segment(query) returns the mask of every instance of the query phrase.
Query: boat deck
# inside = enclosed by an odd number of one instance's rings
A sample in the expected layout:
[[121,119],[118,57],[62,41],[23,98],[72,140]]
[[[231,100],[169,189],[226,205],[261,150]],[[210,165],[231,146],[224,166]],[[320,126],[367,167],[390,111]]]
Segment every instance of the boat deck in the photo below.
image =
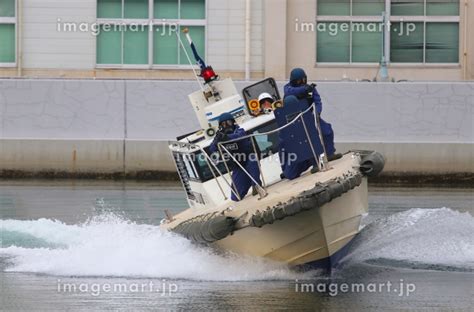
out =
[[207,208],[190,208],[174,216],[172,222],[164,223],[162,227],[171,228],[186,220],[197,216],[215,212],[221,212],[225,211],[225,215],[235,217],[239,217],[248,212],[249,216],[258,210],[263,210],[270,206],[274,206],[280,202],[285,202],[292,197],[297,195],[306,190],[310,190],[319,182],[323,183],[344,174],[358,170],[359,164],[359,158],[352,152],[344,154],[342,158],[329,162],[330,169],[326,171],[311,174],[309,170],[297,179],[292,180],[284,179],[266,187],[268,195],[260,200],[259,195],[253,196],[249,194],[239,202],[227,201],[220,205]]

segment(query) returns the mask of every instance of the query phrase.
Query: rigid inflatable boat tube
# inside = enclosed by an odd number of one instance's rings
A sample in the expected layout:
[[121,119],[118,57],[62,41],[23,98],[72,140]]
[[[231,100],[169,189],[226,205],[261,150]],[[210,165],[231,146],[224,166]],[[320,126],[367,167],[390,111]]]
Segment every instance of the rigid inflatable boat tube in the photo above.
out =
[[379,175],[377,174],[381,173],[384,167],[385,161],[384,157],[379,153],[375,151],[367,155],[362,156],[362,158],[360,166],[360,171],[365,175],[369,177],[373,177]]
[[171,230],[197,243],[210,243],[224,238],[231,234],[234,230],[237,219],[235,218],[221,215],[215,216],[215,214],[206,214],[208,215],[199,216],[181,223]]
[[[380,173],[383,169],[385,161],[383,157],[380,153],[368,151],[357,151],[361,156],[360,173],[349,173],[325,183],[317,183],[314,188],[303,192],[284,203],[279,202],[278,204],[272,207],[268,207],[262,211],[257,210],[249,219],[249,226],[256,227],[261,227],[308,210],[320,207],[358,186],[362,183],[363,178],[362,174],[371,177]],[[222,239],[233,233],[236,229],[236,224],[239,219],[213,213],[201,215],[185,221],[173,228],[172,231],[198,243],[211,243]]]
[[219,240],[228,236],[234,231],[234,227],[237,220],[234,218],[221,215],[210,219],[205,222],[203,227],[201,227],[201,234],[204,241],[210,243]]
[[299,196],[291,198],[287,203],[279,203],[272,208],[268,207],[264,212],[258,211],[253,214],[250,219],[250,226],[257,227],[261,227],[268,224],[271,224],[277,220],[281,220],[287,217],[295,215],[304,211],[320,207],[354,188],[358,186],[362,183],[362,174],[354,174],[352,175],[346,175],[342,178],[332,180],[326,183],[318,183],[313,189],[302,192]]

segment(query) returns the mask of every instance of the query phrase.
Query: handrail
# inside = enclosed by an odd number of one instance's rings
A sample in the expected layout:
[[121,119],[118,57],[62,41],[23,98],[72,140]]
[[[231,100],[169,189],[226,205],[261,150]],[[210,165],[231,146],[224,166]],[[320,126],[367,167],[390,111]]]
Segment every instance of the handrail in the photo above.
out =
[[209,164],[211,164],[213,165],[215,169],[224,180],[234,194],[235,195],[239,198],[239,195],[235,191],[233,188],[233,187],[227,180],[222,173],[215,164],[214,164],[205,150],[200,146],[194,145],[197,146],[199,148],[202,153],[203,154],[204,154],[206,158],[206,162],[208,165],[209,169],[210,169],[212,174],[216,180],[217,183],[226,201],[227,197],[224,192],[215,174]]
[[321,167],[319,163],[319,159],[318,158],[315,150],[311,139],[305,122],[303,116],[300,116],[303,126],[309,144],[315,160],[319,168],[320,167]]
[[[262,186],[258,184],[252,176],[248,172],[227,149],[222,145],[256,137],[272,134],[280,131],[288,127],[301,118],[305,132],[317,165],[323,170],[327,170],[327,157],[324,142],[321,131],[319,116],[318,116],[315,103],[312,104],[312,105],[297,115],[288,123],[276,129],[261,133],[252,133],[238,138],[220,142],[217,145],[220,156],[224,159],[224,154],[222,148],[230,157],[256,185],[260,198],[265,197],[269,193],[265,190],[266,185]],[[316,154],[314,147],[310,138],[308,130],[302,116],[311,110],[314,112],[314,117],[319,136],[319,139],[323,147],[322,165]],[[217,167],[204,149],[200,146],[196,144],[188,144],[198,148],[206,158],[206,162],[224,197],[225,200],[227,197],[219,182],[215,173],[214,172],[212,166],[216,170],[230,188],[232,193],[240,200],[242,199],[234,188],[234,181],[229,183],[222,172]],[[253,150],[256,155],[257,153],[255,144],[252,139]],[[225,164],[228,173],[231,173],[226,161],[224,161],[224,166]],[[263,173],[259,163],[259,170],[263,177]]]
[[[266,197],[264,196],[268,195],[265,189],[260,186],[257,182],[248,172],[234,157],[221,143],[218,143],[219,148],[223,148],[234,161],[244,172],[255,184],[258,189],[260,189],[261,192],[259,192],[261,198]],[[241,199],[240,196],[238,196],[239,200]]]
[[[230,170],[227,163],[223,157],[222,155],[221,146],[219,144],[217,145],[219,152],[219,154],[223,160],[225,166],[228,173],[230,174],[231,171]],[[231,179],[232,185],[230,185],[231,190],[238,199],[240,202],[241,198],[237,191],[235,193],[233,188],[235,184],[231,175]]]
[[315,104],[312,104],[309,108],[301,112],[297,115],[296,115],[294,119],[288,123],[276,129],[261,133],[254,133],[243,136],[238,138],[220,142],[219,143],[225,144],[234,142],[248,138],[264,135],[272,134],[273,133],[278,132],[283,129],[284,129],[294,123],[297,119],[310,110],[315,109]]
[[324,171],[328,170],[328,162],[327,153],[323,136],[322,137],[322,133],[320,125],[320,118],[319,114],[314,114],[315,124],[317,128],[318,132],[318,137],[319,135],[320,142],[322,145],[323,150],[322,159],[322,166],[319,161],[318,164],[319,165],[321,170]]
[[[255,155],[258,155],[255,141],[252,137],[252,139],[250,139]],[[261,175],[263,187],[266,187],[266,184],[265,179],[263,174]],[[257,161],[258,166],[259,170],[259,172],[263,172],[261,166],[260,161]]]
[[[260,186],[255,180],[235,158],[223,145],[226,144],[239,141],[246,139],[251,139],[258,136],[268,135],[279,131],[291,125],[301,118],[302,123],[309,143],[314,157],[317,165],[321,170],[327,170],[327,158],[326,151],[323,138],[321,133],[320,122],[318,117],[315,102],[310,107],[296,115],[294,119],[288,123],[276,129],[261,133],[252,133],[238,138],[220,142],[217,144],[220,155],[224,160],[223,152],[222,154],[222,147],[225,151],[232,159],[244,172],[255,184],[260,191],[259,193],[261,198],[268,195],[264,184],[264,187]],[[318,137],[323,147],[323,151],[322,164],[318,158],[310,137],[306,124],[302,116],[309,111],[313,109],[315,122],[318,132]],[[259,163],[259,170],[263,178],[263,173]],[[256,149],[253,143],[254,153],[256,153]],[[225,161],[226,168],[230,172],[226,162]],[[236,196],[241,200],[240,196]]]

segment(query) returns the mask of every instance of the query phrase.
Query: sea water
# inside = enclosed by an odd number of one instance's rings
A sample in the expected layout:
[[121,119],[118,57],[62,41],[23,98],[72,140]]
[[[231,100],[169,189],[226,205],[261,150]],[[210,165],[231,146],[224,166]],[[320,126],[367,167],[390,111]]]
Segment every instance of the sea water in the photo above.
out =
[[371,188],[369,199],[369,215],[364,218],[362,230],[339,268],[330,276],[318,271],[297,272],[282,264],[263,259],[218,253],[211,249],[196,245],[179,236],[160,229],[159,222],[167,208],[175,213],[187,207],[184,194],[177,185],[144,183],[76,182],[38,182],[3,182],[0,186],[0,278],[2,289],[0,296],[3,310],[121,310],[165,309],[270,310],[288,308],[293,310],[332,309],[374,309],[423,308],[469,310],[472,305],[474,270],[474,243],[473,192],[468,189],[443,189]]

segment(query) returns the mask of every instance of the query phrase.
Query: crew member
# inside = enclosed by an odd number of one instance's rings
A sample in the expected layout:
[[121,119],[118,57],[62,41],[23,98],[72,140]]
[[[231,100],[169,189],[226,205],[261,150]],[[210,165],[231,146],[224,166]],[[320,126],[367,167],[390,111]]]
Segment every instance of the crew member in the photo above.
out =
[[[298,101],[303,101],[309,108],[314,102],[320,123],[321,130],[328,161],[331,161],[342,157],[340,153],[335,154],[334,139],[334,135],[331,124],[319,117],[322,111],[322,102],[319,93],[317,92],[315,84],[307,85],[307,76],[305,72],[302,68],[294,68],[290,74],[290,81],[284,87],[284,97],[285,99],[290,96],[295,96]],[[303,163],[295,162],[291,167],[283,168],[284,174],[281,176],[291,179],[298,177],[303,172],[313,165],[312,174],[318,170],[314,160],[310,160]]]
[[[258,158],[253,149],[252,144],[249,138],[248,138],[228,143],[223,145],[239,163],[251,176],[253,180],[242,170],[240,166],[231,161],[228,162],[232,174],[233,190],[231,193],[231,198],[234,202],[244,198],[252,186],[257,187],[253,179],[261,186],[259,166],[258,165]],[[237,125],[233,116],[229,113],[224,113],[219,116],[219,128],[212,143],[211,142],[210,151],[213,152],[218,151],[217,143],[244,137],[246,134],[245,130]],[[224,150],[223,153],[226,161],[229,157],[225,157],[226,153]],[[239,194],[237,197],[235,193]]]
[[270,113],[272,110],[272,105],[274,101],[273,97],[269,94],[269,93],[265,92],[259,95],[258,99],[260,106],[261,111],[266,114]]

